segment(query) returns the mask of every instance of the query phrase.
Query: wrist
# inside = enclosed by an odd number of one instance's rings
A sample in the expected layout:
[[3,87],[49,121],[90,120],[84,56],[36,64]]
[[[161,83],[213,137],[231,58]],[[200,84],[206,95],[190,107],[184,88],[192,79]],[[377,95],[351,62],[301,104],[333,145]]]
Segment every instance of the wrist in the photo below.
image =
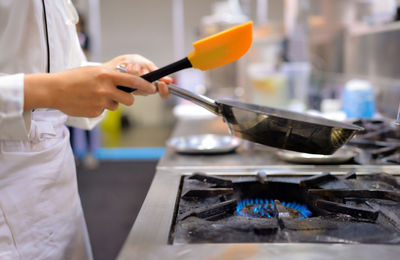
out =
[[44,73],[42,74],[29,74],[24,76],[24,111],[29,110],[41,108],[55,108],[55,104],[56,102],[53,97],[52,91],[54,91],[55,77],[51,74]]

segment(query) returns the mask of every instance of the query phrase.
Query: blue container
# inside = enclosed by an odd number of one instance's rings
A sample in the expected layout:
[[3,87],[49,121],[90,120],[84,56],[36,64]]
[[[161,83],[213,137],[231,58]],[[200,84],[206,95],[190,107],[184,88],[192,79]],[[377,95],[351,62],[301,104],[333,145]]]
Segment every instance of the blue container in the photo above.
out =
[[342,110],[346,113],[347,118],[372,118],[376,113],[374,93],[371,85],[368,81],[360,80],[350,80],[346,85],[342,94]]

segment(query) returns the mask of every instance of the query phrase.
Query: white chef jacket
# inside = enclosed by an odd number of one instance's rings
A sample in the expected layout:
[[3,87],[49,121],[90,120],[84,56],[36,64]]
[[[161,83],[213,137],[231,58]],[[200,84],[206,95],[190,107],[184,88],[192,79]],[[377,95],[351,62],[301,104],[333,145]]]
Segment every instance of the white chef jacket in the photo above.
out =
[[[51,73],[79,66],[84,62],[84,56],[80,48],[74,24],[77,20],[76,12],[69,0],[0,0],[0,259],[92,259],[90,245],[77,188],[75,165],[69,141],[69,133],[65,126],[68,117],[58,110],[40,109],[30,112],[23,112],[24,94],[24,73],[45,73],[49,64]],[[75,123],[80,120],[73,118]],[[48,57],[51,62],[47,65]]]

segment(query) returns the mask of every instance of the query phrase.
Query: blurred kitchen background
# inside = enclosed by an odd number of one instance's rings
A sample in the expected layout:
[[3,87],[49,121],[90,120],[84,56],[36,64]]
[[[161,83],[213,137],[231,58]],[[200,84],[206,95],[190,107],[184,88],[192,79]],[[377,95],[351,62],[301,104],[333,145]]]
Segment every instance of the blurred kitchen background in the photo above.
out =
[[[224,1],[204,0],[136,1],[120,0],[110,1],[88,0],[74,0],[75,4],[84,22],[84,31],[88,38],[88,60],[102,62],[124,53],[138,53],[152,60],[159,66],[166,65],[187,55],[192,49],[192,43],[205,36],[249,20],[254,20],[254,43],[249,53],[239,61],[215,70],[203,72],[192,69],[183,71],[174,75],[177,84],[196,92],[206,94],[213,98],[230,97],[253,103],[302,111],[309,109],[325,112],[332,112],[333,117],[341,119],[346,108],[342,101],[345,85],[354,79],[365,88],[372,88],[377,111],[389,117],[395,117],[400,94],[398,77],[400,68],[396,63],[399,59],[400,51],[396,43],[400,33],[400,23],[395,22],[398,18],[398,0],[238,0]],[[189,110],[175,106],[185,103],[173,97],[167,101],[163,101],[157,96],[137,97],[134,107],[121,107],[117,112],[110,112],[100,128],[98,147],[164,147],[177,116]],[[75,145],[78,155],[84,153],[81,140],[77,140]]]
[[[103,62],[121,54],[138,53],[148,58],[161,67],[186,56],[192,49],[192,43],[206,36],[249,20],[254,22],[254,41],[251,50],[241,59],[224,67],[205,72],[189,69],[173,75],[177,85],[214,98],[228,97],[262,105],[318,114],[334,119],[385,117],[395,118],[400,101],[400,49],[398,45],[400,38],[400,1],[394,0],[204,0],[149,0],[145,1],[129,0],[75,0],[74,3],[83,21],[82,30],[87,38],[87,56],[90,61]],[[131,225],[145,195],[158,159],[162,156],[166,142],[179,118],[206,117],[210,115],[199,107],[173,97],[165,102],[156,95],[145,97],[136,97],[134,106],[129,107],[121,106],[119,110],[107,113],[107,117],[99,127],[90,132],[74,130],[72,143],[77,157],[80,189],[96,259],[112,259],[118,251]],[[104,231],[104,223],[117,222],[115,214],[122,224],[118,227],[109,226],[110,231]],[[115,232],[119,228],[122,232],[108,240],[106,232]],[[113,220],[99,219],[101,214],[104,218],[113,214]],[[126,204],[117,208],[115,201],[122,201]],[[108,164],[117,160],[130,161],[116,164]],[[99,196],[106,205],[99,204]],[[141,194],[130,194],[141,190]],[[99,214],[99,208],[105,211]],[[126,202],[128,196],[132,201]]]

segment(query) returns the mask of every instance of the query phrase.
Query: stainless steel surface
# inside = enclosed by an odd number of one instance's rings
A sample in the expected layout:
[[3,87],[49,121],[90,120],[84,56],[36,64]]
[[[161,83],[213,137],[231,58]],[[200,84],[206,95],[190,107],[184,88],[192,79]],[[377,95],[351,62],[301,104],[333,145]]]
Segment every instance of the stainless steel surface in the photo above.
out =
[[211,154],[232,152],[239,147],[242,141],[238,138],[232,136],[226,135],[204,134],[206,135],[196,135],[182,136],[170,138],[167,142],[167,146],[176,152],[188,154]]
[[177,86],[172,84],[168,84],[168,86],[170,93],[180,97],[187,100],[194,102],[194,103],[203,107],[208,110],[217,115],[221,115],[220,109],[217,103],[212,99],[202,95],[197,94],[187,90],[180,88]]
[[[195,156],[179,154],[170,149],[166,149],[166,150],[158,165],[158,169],[168,169],[172,168],[177,169],[184,169],[188,167],[221,167],[228,166],[233,167],[245,165],[257,165],[280,164],[289,164],[278,158],[275,152],[277,149],[244,141],[242,145],[235,152],[228,155],[199,155]],[[229,135],[229,130],[227,126],[221,118],[213,118],[215,119],[199,120],[182,120],[178,121],[172,134],[171,138],[176,137],[190,135],[215,134]]]
[[[237,152],[227,155],[202,155],[194,156],[178,154],[171,149],[167,149],[164,155],[161,159],[158,165],[158,168],[167,169],[171,168],[182,169],[197,167],[204,167],[204,171],[209,168],[227,167],[234,168],[245,166],[256,166],[267,167],[272,165],[277,166],[281,165],[285,166],[294,164],[280,159],[277,153],[278,152],[283,150],[250,142],[244,141],[242,145],[235,151]],[[227,135],[229,131],[228,127],[221,118],[213,118],[215,119],[199,120],[182,120],[178,121],[172,134],[172,137],[176,137],[190,135],[200,135],[205,133]],[[298,167],[313,167],[309,165],[295,165]]]
[[396,123],[396,125],[400,125],[400,103],[398,109],[397,114],[395,125]]
[[400,22],[395,22],[382,25],[374,26],[352,27],[347,33],[344,41],[345,45],[344,62],[345,60],[345,74],[349,77],[365,78],[372,82],[375,92],[376,103],[378,111],[385,116],[391,118],[396,118],[396,113],[398,108],[400,97],[400,81],[398,76],[400,72],[399,60],[400,58],[400,50],[396,44],[400,39]]
[[363,245],[323,244],[276,244],[272,245],[264,244],[245,244],[224,244],[168,246],[156,245],[137,245],[128,249],[127,252],[119,257],[120,260],[136,259],[157,260],[161,259],[170,260],[184,259],[197,260],[226,260],[237,259],[256,260],[264,259],[273,260],[292,259],[299,260],[322,259],[332,260],[343,259],[367,259],[392,260],[397,259],[399,252],[398,246]]
[[346,38],[345,68],[347,73],[354,75],[362,75],[379,78],[390,78],[397,79],[400,72],[400,68],[398,65],[398,61],[400,57],[400,51],[396,44],[400,38],[400,22],[396,22],[377,26],[355,26],[349,29]]
[[222,113],[229,126],[230,130],[237,136],[247,140],[266,145],[287,150],[317,154],[332,154],[345,143],[347,143],[356,132],[363,129],[357,126],[299,113],[278,109],[243,103],[235,101],[224,101],[218,101],[222,106]]
[[282,160],[289,162],[296,163],[319,164],[333,164],[346,163],[357,155],[356,149],[351,149],[346,147],[342,147],[333,154],[331,155],[325,155],[313,154],[301,153],[290,151],[278,151],[277,154]]
[[231,133],[238,137],[257,143],[287,150],[317,154],[332,154],[350,139],[358,131],[363,129],[358,126],[308,115],[280,109],[273,108],[230,100],[220,100],[214,101],[210,98],[199,95],[170,84],[169,88],[172,93],[195,103],[224,118],[224,120],[228,125]]
[[[169,234],[173,220],[176,201],[182,176],[200,171],[215,175],[256,175],[258,171],[263,171],[268,175],[311,175],[328,171],[334,174],[344,174],[354,169],[359,173],[366,173],[384,171],[390,174],[400,174],[400,166],[384,166],[370,165],[366,166],[350,165],[299,165],[286,163],[276,156],[276,149],[270,149],[264,146],[247,143],[239,149],[237,153],[221,155],[203,155],[195,156],[178,154],[168,148],[158,165],[154,179],[138,216],[119,255],[118,260],[133,259],[233,259],[239,255],[246,259],[297,259],[397,259],[400,254],[400,246],[371,245],[319,244],[301,244],[297,243],[279,244],[206,244],[172,245],[168,244]],[[172,136],[180,136],[190,134],[201,134],[210,133],[225,134],[229,131],[220,118],[212,120],[179,121]]]
[[[238,252],[233,249],[243,247],[242,255],[246,259],[263,259],[267,256],[273,259],[323,259],[337,259],[342,257],[346,259],[390,259],[396,259],[400,253],[400,246],[372,245],[316,244],[301,244],[297,243],[279,244],[258,243],[250,244],[210,244],[168,245],[169,233],[173,220],[173,215],[181,177],[194,171],[203,171],[203,167],[193,168],[179,170],[171,168],[162,170],[158,169],[145,201],[133,227],[121,251],[118,259],[122,260],[135,258],[142,259],[230,259],[236,255],[228,252]],[[255,175],[258,171],[263,170],[269,175],[302,175],[306,176],[316,174],[322,171],[329,171],[336,175],[343,175],[350,170],[354,170],[362,174],[367,174],[373,171],[385,171],[389,173],[399,173],[399,167],[365,167],[359,166],[335,167],[331,166],[309,167],[299,167],[294,165],[284,167],[280,166],[254,167],[246,166],[233,169],[229,167],[208,169],[206,173],[216,175]]]

